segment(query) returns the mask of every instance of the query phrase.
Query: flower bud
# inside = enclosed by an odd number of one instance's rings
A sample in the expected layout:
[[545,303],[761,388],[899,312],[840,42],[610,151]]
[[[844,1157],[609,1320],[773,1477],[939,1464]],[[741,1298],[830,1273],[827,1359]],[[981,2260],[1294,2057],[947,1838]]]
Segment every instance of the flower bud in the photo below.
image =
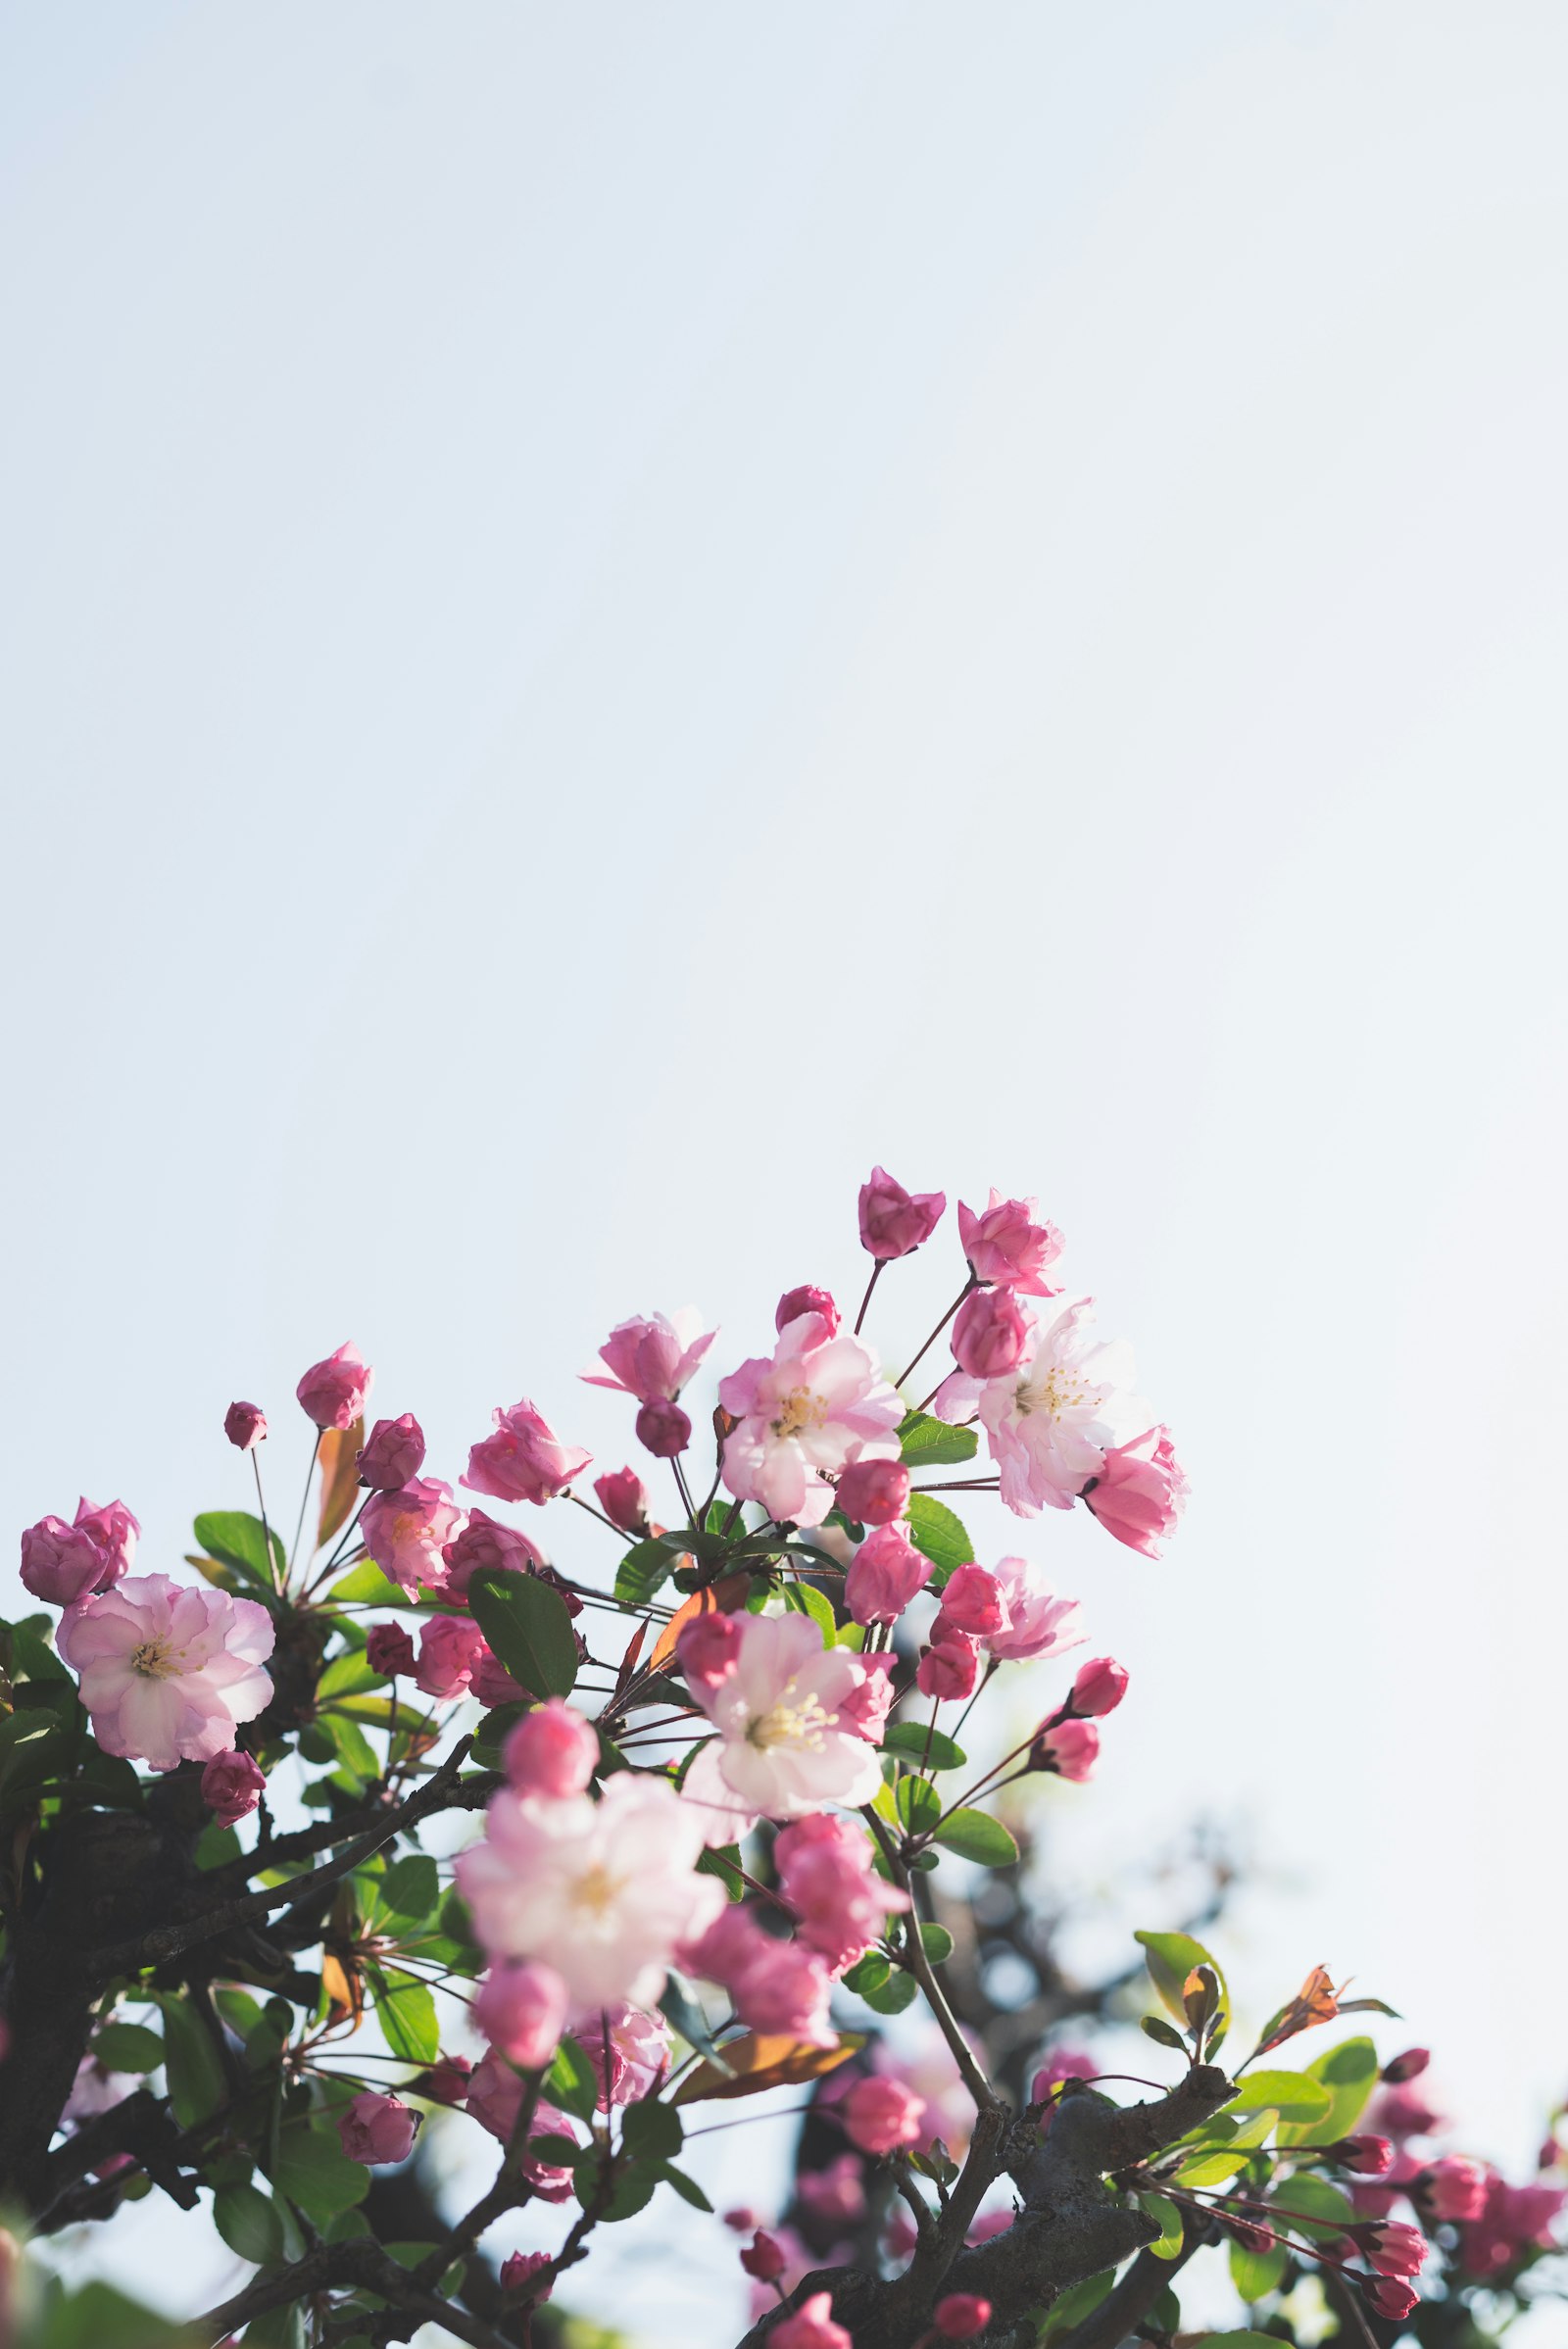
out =
[[1484,2164],[1462,2156],[1448,2155],[1432,2164],[1418,2183],[1422,2204],[1435,2220],[1446,2222],[1473,2221],[1481,2217],[1487,2201],[1488,2179]]
[[[476,1506],[451,1541],[444,1543],[440,1553],[445,1576],[439,1587],[450,1598],[465,1598],[473,1574],[478,1571],[532,1573],[545,1569],[544,1555],[533,1542],[519,1530],[494,1519]],[[560,1592],[570,1613],[580,1612],[580,1602],[573,1592]]]
[[1001,1632],[1006,1623],[1005,1606],[999,1578],[973,1562],[955,1567],[943,1591],[933,1638],[939,1640],[955,1634],[975,1639]]
[[1029,1767],[1057,1775],[1072,1783],[1085,1783],[1091,1776],[1100,1751],[1100,1733],[1093,1722],[1070,1718],[1044,1726],[1031,1748]]
[[412,2091],[434,2103],[455,2107],[465,2103],[473,2067],[470,2059],[458,2055],[441,2055],[429,2069],[408,2083]]
[[1429,2067],[1431,2051],[1417,2046],[1396,2057],[1383,2067],[1380,2077],[1385,2083],[1401,2084],[1420,2076]]
[[960,1201],[957,1212],[960,1243],[975,1279],[1042,1297],[1057,1294],[1059,1287],[1042,1277],[1062,1250],[1063,1239],[1054,1225],[1035,1223],[1036,1200],[1004,1199],[993,1187],[986,1210],[977,1213]]
[[411,1412],[394,1419],[378,1419],[358,1457],[360,1484],[379,1491],[394,1492],[417,1478],[425,1456],[425,1442],[419,1424]]
[[943,2338],[966,2340],[974,2338],[984,2331],[991,2322],[993,2310],[990,2302],[976,2295],[958,2292],[947,2295],[937,2302],[933,2311],[933,2318],[938,2332]]
[[757,2228],[751,2244],[740,2251],[739,2257],[744,2270],[757,2280],[765,2283],[775,2282],[783,2275],[786,2265],[785,2253],[775,2239],[761,2228]]
[[229,1829],[255,1810],[266,1787],[266,1777],[249,1753],[230,1749],[209,1760],[202,1771],[201,1789],[203,1801],[214,1813],[217,1826]]
[[857,2082],[836,2109],[851,2143],[866,2154],[877,2156],[916,2144],[920,2138],[920,2120],[926,2109],[926,2101],[894,2078],[875,2074]]
[[1417,2274],[1426,2261],[1428,2245],[1418,2228],[1399,2222],[1374,2222],[1356,2226],[1351,2231],[1354,2239],[1373,2268],[1383,2276],[1405,2277]]
[[844,1597],[851,1619],[863,1625],[894,1622],[929,1580],[933,1563],[913,1547],[904,1527],[892,1524],[877,1528],[857,1551],[846,1576]]
[[406,1628],[394,1623],[381,1623],[369,1630],[366,1645],[366,1659],[373,1670],[390,1678],[414,1675],[416,1667],[416,1655],[414,1641]]
[[[552,2265],[552,2255],[543,2250],[530,2253],[514,2253],[504,2261],[499,2272],[499,2279],[502,2289],[509,2293],[519,2293]],[[553,2279],[541,2288],[535,2286],[532,2297],[535,2303],[550,2299],[553,2291]]]
[[350,2159],[372,2166],[403,2162],[411,2151],[418,2123],[416,2115],[395,2096],[366,2090],[355,2096],[338,2118],[337,2128],[344,2150]]
[[1080,1718],[1101,1717],[1114,1710],[1123,1699],[1129,1683],[1128,1672],[1111,1658],[1093,1659],[1081,1667],[1074,1682],[1069,1701],[1070,1712]]
[[1395,2157],[1394,2145],[1388,2137],[1370,2133],[1348,2135],[1329,2148],[1330,2156],[1343,2167],[1365,2177],[1383,2177],[1392,2169]]
[[329,1356],[308,1368],[295,1391],[304,1412],[319,1429],[345,1432],[362,1416],[373,1376],[354,1345],[348,1342]]
[[862,1246],[880,1262],[906,1256],[929,1238],[946,1207],[945,1194],[912,1195],[877,1165],[858,1194],[858,1219]]
[[97,1590],[104,1583],[106,1563],[103,1550],[86,1530],[67,1525],[63,1519],[51,1514],[25,1530],[21,1537],[21,1580],[31,1595],[65,1609]]
[[780,1298],[775,1315],[775,1329],[780,1334],[790,1322],[808,1312],[818,1313],[827,1324],[827,1336],[835,1335],[840,1327],[841,1315],[835,1299],[826,1290],[810,1285],[803,1285],[789,1291]]
[[922,1694],[940,1701],[954,1701],[969,1697],[973,1689],[977,1672],[977,1653],[972,1641],[956,1634],[933,1642],[921,1656],[916,1673],[916,1683]]
[[1106,1450],[1101,1471],[1084,1486],[1082,1496],[1093,1513],[1118,1541],[1155,1560],[1161,1555],[1159,1543],[1174,1532],[1188,1495],[1189,1481],[1177,1460],[1166,1429],[1157,1426],[1126,1444]]
[[839,1476],[836,1504],[845,1516],[858,1524],[879,1528],[903,1517],[908,1500],[910,1481],[908,1469],[899,1460],[871,1459],[852,1461]]
[[1031,1322],[1008,1289],[977,1289],[966,1297],[954,1322],[951,1340],[953,1353],[963,1374],[985,1381],[1007,1376],[1016,1368],[1023,1355]]
[[750,2206],[734,2206],[722,2213],[722,2224],[737,2233],[751,2233],[758,2229],[760,2224],[757,2212]]
[[1375,2315],[1398,2323],[1408,2317],[1418,2304],[1418,2295],[1404,2283],[1379,2276],[1364,2276],[1358,2279],[1363,2299]]
[[629,1535],[638,1536],[646,1534],[650,1502],[646,1489],[634,1471],[628,1466],[618,1471],[605,1474],[595,1481],[593,1488],[605,1516],[619,1530]]
[[601,1756],[597,1733],[584,1717],[557,1696],[527,1712],[510,1733],[503,1747],[503,1764],[510,1784],[516,1792],[561,1799],[579,1794],[587,1787]]
[[635,1432],[640,1443],[656,1457],[667,1458],[676,1456],[686,1449],[691,1440],[692,1428],[689,1416],[681,1406],[671,1398],[655,1396],[640,1406],[635,1423]]
[[267,1419],[259,1406],[250,1402],[236,1400],[230,1404],[223,1420],[224,1433],[231,1444],[243,1450],[249,1450],[266,1438],[268,1431]]
[[676,1657],[689,1688],[712,1690],[734,1669],[741,1641],[740,1626],[733,1615],[716,1610],[700,1613],[683,1627],[676,1639]]
[[473,2022],[494,2046],[522,2070],[540,2070],[550,2061],[564,2030],[569,2001],[566,1983],[549,1965],[530,1962],[513,1965],[495,1963],[479,1986],[472,2005]]

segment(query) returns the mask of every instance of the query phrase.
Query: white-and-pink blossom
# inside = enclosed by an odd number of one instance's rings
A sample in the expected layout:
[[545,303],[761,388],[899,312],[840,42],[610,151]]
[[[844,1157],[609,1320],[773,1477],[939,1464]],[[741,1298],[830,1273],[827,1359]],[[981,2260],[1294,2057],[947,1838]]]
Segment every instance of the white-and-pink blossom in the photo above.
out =
[[832,1803],[859,1805],[873,1798],[881,1783],[878,1756],[839,1708],[868,1680],[865,1664],[846,1647],[824,1648],[820,1627],[810,1618],[792,1614],[734,1617],[739,1635],[733,1666],[715,1684],[691,1683],[692,1695],[708,1714],[719,1736],[700,1751],[683,1784],[684,1800],[708,1820],[708,1840],[720,1845],[749,1831],[760,1817],[789,1821]]
[[640,1401],[677,1397],[704,1359],[717,1333],[704,1330],[702,1316],[695,1307],[684,1307],[669,1317],[661,1312],[649,1317],[636,1317],[616,1326],[599,1353],[609,1375],[594,1368],[579,1374],[586,1383],[631,1395]]
[[751,1357],[720,1383],[720,1401],[740,1423],[725,1440],[723,1481],[734,1497],[760,1502],[777,1521],[808,1526],[820,1524],[834,1504],[835,1491],[827,1479],[850,1460],[898,1459],[897,1430],[905,1408],[895,1389],[880,1374],[876,1354],[861,1341],[846,1334],[833,1335],[824,1315],[808,1311],[785,1326],[772,1358]]
[[1004,1619],[1001,1630],[982,1637],[981,1643],[998,1661],[1029,1661],[1055,1654],[1082,1643],[1086,1638],[1079,1601],[1055,1596],[1038,1563],[1010,1555],[1000,1560],[992,1571],[1003,1600]]
[[1043,1506],[1068,1508],[1090,1479],[1102,1472],[1107,1451],[1151,1426],[1152,1411],[1133,1391],[1133,1352],[1125,1342],[1097,1341],[1083,1325],[1092,1314],[1092,1300],[1084,1299],[1062,1308],[1049,1323],[1032,1323],[1017,1369],[984,1384],[959,1373],[943,1384],[933,1407],[944,1418],[958,1421],[977,1411],[999,1470],[1002,1499],[1019,1515],[1035,1517]]
[[56,1636],[59,1652],[76,1673],[96,1740],[107,1752],[168,1772],[184,1760],[208,1761],[234,1748],[237,1726],[261,1713],[271,1698],[272,1682],[262,1666],[274,1644],[274,1627],[266,1607],[210,1586],[181,1586],[162,1574],[127,1579],[67,1611]]

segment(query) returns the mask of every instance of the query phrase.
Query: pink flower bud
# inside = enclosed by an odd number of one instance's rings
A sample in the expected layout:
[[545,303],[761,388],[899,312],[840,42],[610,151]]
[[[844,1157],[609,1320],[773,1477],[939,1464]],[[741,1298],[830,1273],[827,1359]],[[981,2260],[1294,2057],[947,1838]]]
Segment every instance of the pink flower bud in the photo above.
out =
[[229,1749],[207,1762],[202,1773],[201,1789],[203,1801],[214,1813],[216,1825],[228,1829],[255,1810],[266,1786],[266,1776],[248,1753]]
[[1129,1683],[1128,1672],[1111,1658],[1093,1659],[1081,1667],[1074,1682],[1069,1701],[1071,1712],[1080,1717],[1102,1717],[1117,1708],[1124,1696]]
[[1361,2133],[1339,2140],[1331,2149],[1333,2157],[1344,2167],[1365,2177],[1381,2177],[1387,2175],[1394,2166],[1395,2150],[1391,2139],[1377,2134]]
[[231,1444],[243,1450],[249,1450],[266,1438],[268,1431],[267,1419],[259,1406],[250,1402],[237,1400],[230,1404],[223,1420],[224,1433]]
[[858,1524],[881,1528],[903,1517],[907,1504],[910,1483],[909,1472],[902,1461],[884,1459],[853,1460],[840,1475],[837,1490],[837,1505],[845,1516]]
[[455,1502],[450,1487],[440,1480],[417,1478],[393,1492],[373,1491],[365,1504],[360,1517],[360,1534],[371,1558],[389,1578],[413,1594],[420,1588],[446,1590],[449,1580],[444,1551],[465,1527],[465,1513]]
[[[543,1554],[525,1535],[475,1508],[453,1540],[445,1543],[440,1553],[446,1575],[442,1588],[449,1596],[463,1598],[476,1571],[534,1573],[545,1565]],[[561,1592],[572,1614],[580,1612],[580,1603],[574,1593]]]
[[761,2228],[758,2228],[750,2245],[741,2250],[739,2255],[744,2271],[758,2280],[764,2283],[774,2282],[784,2274],[786,2263],[785,2254],[775,2239]]
[[429,2101],[451,2107],[460,2106],[466,2102],[473,2067],[469,2059],[462,2056],[440,2056],[431,2067],[409,2083],[412,2090]]
[[907,1254],[929,1238],[946,1207],[945,1194],[913,1195],[876,1165],[858,1194],[858,1215],[861,1244],[878,1260],[891,1260]]
[[591,1459],[587,1452],[563,1445],[526,1396],[509,1410],[498,1407],[493,1414],[497,1432],[470,1449],[468,1470],[460,1481],[466,1489],[506,1500],[526,1500],[541,1506],[563,1492]]
[[929,1581],[933,1563],[914,1547],[904,1526],[891,1524],[878,1527],[859,1547],[850,1565],[845,1584],[845,1603],[853,1620],[863,1625],[893,1623]]
[[465,1618],[441,1614],[430,1617],[421,1630],[416,1677],[417,1688],[438,1701],[453,1701],[467,1692],[476,1658],[485,1645],[479,1628]]
[[886,1654],[859,1658],[863,1677],[839,1699],[838,1720],[840,1728],[851,1732],[872,1744],[881,1744],[895,1693],[892,1680],[893,1658]]
[[496,1963],[484,1978],[471,2007],[474,2023],[495,2047],[523,2070],[539,2070],[550,2062],[565,2027],[569,2001],[566,1984],[556,1971],[547,1965],[532,1962],[514,1965]]
[[1422,2047],[1408,2049],[1383,2067],[1380,2077],[1385,2083],[1402,2084],[1418,2077],[1427,2070],[1430,2063],[1430,2051]]
[[993,1187],[987,1208],[979,1214],[960,1202],[957,1210],[959,1234],[963,1251],[977,1280],[1027,1294],[1046,1296],[1057,1295],[1059,1285],[1047,1282],[1042,1276],[1060,1254],[1063,1245],[1061,1234],[1049,1223],[1036,1223],[1036,1200],[1004,1199]]
[[421,1429],[412,1412],[393,1419],[378,1419],[357,1458],[361,1485],[391,1493],[416,1479],[425,1457],[425,1443]]
[[905,2210],[896,2207],[888,2219],[883,2239],[883,2249],[889,2260],[896,2262],[909,2257],[917,2245],[918,2235],[911,2219]]
[[977,1671],[977,1655],[973,1642],[955,1635],[936,1642],[924,1651],[917,1666],[916,1683],[922,1694],[943,1701],[954,1701],[965,1698],[973,1691]]
[[308,1368],[296,1390],[297,1397],[308,1418],[319,1428],[345,1432],[363,1415],[373,1375],[353,1343],[346,1343],[331,1355]]
[[982,1381],[1005,1377],[1016,1369],[1023,1355],[1032,1323],[1009,1290],[999,1288],[974,1290],[959,1308],[951,1335],[952,1350],[961,1372]]
[[411,2152],[418,2123],[416,2115],[396,2097],[367,2089],[356,2095],[339,2117],[337,2125],[343,2149],[350,2159],[372,2166],[403,2162]]
[[736,2206],[722,2213],[722,2224],[737,2233],[751,2233],[758,2229],[760,2223],[758,2213],[750,2206]]
[[826,1325],[826,1335],[831,1338],[840,1328],[841,1316],[835,1299],[827,1290],[809,1285],[803,1285],[789,1291],[780,1298],[775,1315],[775,1328],[780,1335],[790,1322],[807,1313],[815,1313],[821,1316]]
[[1044,1726],[1031,1748],[1030,1763],[1032,1768],[1055,1774],[1073,1783],[1085,1783],[1091,1776],[1100,1751],[1100,1733],[1093,1721],[1083,1721],[1070,1718]]
[[1428,2248],[1424,2237],[1416,2227],[1397,2222],[1375,2222],[1354,2227],[1353,2237],[1374,2269],[1384,2276],[1404,2277],[1417,2274],[1425,2263]]
[[691,1440],[692,1428],[689,1416],[678,1403],[669,1398],[654,1397],[642,1404],[636,1416],[635,1431],[638,1441],[656,1457],[666,1458],[676,1456],[686,1449]]
[[741,1642],[740,1625],[732,1615],[715,1610],[700,1614],[686,1624],[676,1639],[677,1661],[690,1688],[711,1690],[733,1671]]
[[867,2206],[861,2159],[848,2150],[820,2171],[797,2171],[795,2185],[797,2201],[815,2226],[834,2230],[833,2239],[843,2236],[858,2225],[866,2214]]
[[1070,2080],[1092,2080],[1099,2074],[1099,2065],[1094,2057],[1086,2052],[1063,2047],[1055,2050],[1045,2065],[1034,2074],[1029,2090],[1029,2102],[1039,2105],[1058,2101],[1054,2092]]
[[67,1525],[62,1518],[51,1514],[25,1530],[21,1539],[21,1580],[32,1595],[60,1608],[71,1607],[102,1588],[106,1579],[106,1559],[103,1549],[87,1530]]
[[475,1655],[470,1671],[469,1693],[486,1709],[531,1701],[531,1692],[514,1678],[486,1644]]
[[511,1786],[519,1793],[562,1799],[581,1793],[588,1786],[601,1757],[597,1733],[584,1717],[557,1696],[527,1712],[510,1733],[503,1747],[503,1762]]
[[413,1676],[417,1666],[414,1639],[405,1628],[395,1623],[383,1623],[375,1625],[368,1633],[366,1645],[366,1659],[372,1669],[389,1677]]
[[972,2339],[984,2331],[990,2323],[993,2311],[990,2302],[978,2296],[965,2293],[951,2293],[937,2302],[932,2313],[938,2333],[949,2339]]
[[1380,2276],[1369,2276],[1359,2278],[1362,2297],[1376,2315],[1397,2323],[1408,2317],[1418,2304],[1418,2295],[1405,2284]]
[[955,1567],[942,1593],[940,1609],[932,1637],[939,1640],[956,1634],[978,1639],[1003,1631],[1006,1618],[1002,1589],[997,1577],[973,1562]]
[[1263,2255],[1274,2247],[1274,2237],[1271,2228],[1227,2211],[1224,2215],[1225,2224],[1234,2239],[1243,2249]]
[[808,2295],[796,2313],[774,2325],[767,2335],[768,2349],[855,2349],[851,2333],[831,2319],[832,2299],[828,2291]]
[[504,2292],[519,2294],[532,2284],[532,2299],[535,2304],[550,2299],[553,2291],[553,2278],[540,2287],[533,2280],[552,2266],[552,2255],[544,2251],[528,2253],[514,2253],[504,2261],[499,2272],[499,2281]]
[[629,1466],[596,1479],[593,1488],[605,1516],[619,1530],[629,1535],[640,1535],[646,1532],[650,1503],[646,1489],[634,1471]]
[[878,2157],[919,2142],[921,2118],[927,2103],[898,2080],[880,2075],[859,2080],[837,2108],[850,2142],[865,2153]]
[[1421,2200],[1434,2219],[1446,2222],[1471,2222],[1481,2217],[1487,2201],[1488,2181],[1486,2167],[1478,2161],[1450,2154],[1436,2161],[1420,2179]]
[[1097,1518],[1121,1542],[1152,1559],[1161,1556],[1159,1543],[1174,1532],[1189,1492],[1188,1480],[1176,1460],[1167,1430],[1159,1426],[1130,1443],[1107,1450],[1102,1471],[1083,1488],[1083,1498]]

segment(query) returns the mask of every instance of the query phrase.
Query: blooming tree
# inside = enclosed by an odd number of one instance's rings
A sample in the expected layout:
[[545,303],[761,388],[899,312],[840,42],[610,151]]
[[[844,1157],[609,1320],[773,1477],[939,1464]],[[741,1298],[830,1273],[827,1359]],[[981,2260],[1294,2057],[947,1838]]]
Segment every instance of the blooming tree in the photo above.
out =
[[[43,1610],[0,1630],[0,2341],[385,2346],[431,2323],[480,2349],[551,2337],[575,2268],[657,2196],[710,2210],[682,2149],[772,2087],[806,2099],[789,2207],[724,2212],[757,2295],[747,2349],[924,2349],[947,2340],[1093,2349],[1175,2337],[1180,2272],[1199,2251],[1224,2251],[1240,2302],[1229,2339],[1396,2341],[1469,2349],[1536,2290],[1564,2198],[1555,2137],[1528,2186],[1435,2144],[1421,2050],[1384,2059],[1361,2030],[1298,2062],[1296,2039],[1381,2001],[1347,1997],[1321,1967],[1250,2035],[1191,1917],[1143,1933],[1152,2080],[1054,2042],[1055,2025],[1126,2004],[1128,1981],[1069,1996],[1027,1888],[1028,1783],[1087,1781],[1129,1680],[1034,1551],[981,1558],[949,1494],[990,1491],[1026,1524],[1081,1503],[1120,1544],[1157,1560],[1187,1496],[1171,1437],[1059,1275],[1062,1239],[1027,1199],[957,1208],[963,1286],[906,1362],[877,1347],[888,1271],[933,1239],[947,1205],[874,1169],[858,1199],[870,1274],[853,1325],[823,1287],[785,1293],[770,1346],[722,1369],[710,1420],[692,1404],[718,1339],[692,1311],[623,1321],[584,1377],[627,1398],[647,1465],[599,1473],[529,1398],[499,1409],[455,1484],[429,1476],[415,1415],[369,1420],[370,1369],[350,1344],[305,1371],[296,1397],[317,1438],[293,1543],[267,1508],[262,1409],[235,1401],[223,1432],[248,1462],[257,1505],[199,1516],[185,1574],[135,1571],[139,1526],[122,1501],[42,1519],[22,1537],[22,1581]],[[192,2211],[202,2198],[248,2276],[218,2308],[159,2322],[100,2285],[73,2294],[24,2245],[154,2193]],[[419,2178],[419,2130],[434,2113],[491,2142],[492,2176],[469,2208],[443,2211]],[[1037,1989],[1027,2024],[987,1986],[979,1939],[1002,1917]],[[1032,1664],[1056,1674],[1049,1706],[1008,1741],[992,1684]],[[489,2259],[496,2231],[526,2204],[561,2207],[553,2248]],[[605,1542],[603,1572],[561,1570],[548,1511]]]

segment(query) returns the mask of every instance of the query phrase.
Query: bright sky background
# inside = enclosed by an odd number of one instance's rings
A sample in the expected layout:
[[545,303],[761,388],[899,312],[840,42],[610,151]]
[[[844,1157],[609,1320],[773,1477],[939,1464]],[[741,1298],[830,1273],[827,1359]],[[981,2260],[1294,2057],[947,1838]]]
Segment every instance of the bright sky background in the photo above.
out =
[[[982,5],[276,1],[270,7],[0,6],[4,491],[0,749],[8,780],[5,1521],[122,1493],[143,1520],[147,1566],[175,1565],[195,1507],[245,1504],[220,1414],[237,1393],[270,1411],[275,1490],[303,1469],[300,1368],[352,1334],[452,1476],[494,1406],[525,1393],[613,1465],[627,1419],[571,1378],[614,1319],[695,1299],[732,1359],[762,1345],[782,1286],[858,1282],[853,1193],[876,1157],[916,1188],[1037,1192],[1180,1443],[1195,1488],[1181,1541],[1156,1569],[1075,1518],[1032,1530],[1135,1679],[1096,1789],[1061,1806],[1067,1862],[1099,1875],[1203,1809],[1249,1820],[1263,1881],[1224,1943],[1243,2000],[1262,2012],[1320,1958],[1399,2005],[1474,2148],[1523,2162],[1568,2080],[1561,1842],[1564,1218],[1564,621],[1568,614],[1568,19],[1554,0],[988,0]],[[952,1229],[886,1296],[890,1350],[957,1286]]]

